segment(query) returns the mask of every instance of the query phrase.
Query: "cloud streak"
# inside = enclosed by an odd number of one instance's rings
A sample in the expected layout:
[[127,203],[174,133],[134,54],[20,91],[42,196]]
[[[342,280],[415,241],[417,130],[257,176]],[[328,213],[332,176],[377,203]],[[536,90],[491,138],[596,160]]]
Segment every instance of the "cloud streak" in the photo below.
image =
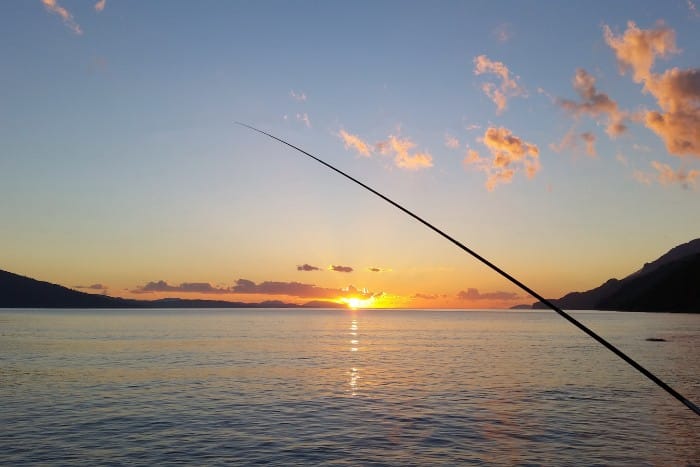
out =
[[330,267],[329,265],[329,270],[333,271],[338,272],[348,273],[353,272],[353,268],[349,266],[335,265],[331,265]]
[[303,271],[307,272],[312,271],[318,271],[321,269],[319,268],[311,265],[304,263],[306,264],[300,265],[298,265],[297,268],[298,271]]
[[487,82],[482,85],[482,91],[495,103],[497,110],[497,114],[503,113],[507,106],[508,98],[518,96],[525,95],[525,90],[518,85],[518,77],[512,76],[509,69],[501,62],[491,60],[485,55],[479,55],[473,59],[475,75],[490,74],[496,75],[501,80],[499,85],[492,82]]
[[58,15],[62,20],[65,26],[78,35],[82,35],[83,32],[80,26],[75,22],[71,13],[66,9],[58,4],[57,0],[42,0],[42,4],[45,6],[46,10],[53,14]]
[[364,141],[358,136],[347,132],[343,129],[341,129],[338,134],[338,135],[343,141],[345,149],[348,150],[352,149],[356,151],[359,155],[366,157],[371,157],[372,153],[371,146]]

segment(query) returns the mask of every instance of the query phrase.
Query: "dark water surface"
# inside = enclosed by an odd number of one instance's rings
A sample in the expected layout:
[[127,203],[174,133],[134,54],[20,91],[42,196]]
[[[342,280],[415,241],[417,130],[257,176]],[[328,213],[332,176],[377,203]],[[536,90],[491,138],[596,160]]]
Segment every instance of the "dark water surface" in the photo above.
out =
[[[0,310],[0,465],[40,464],[45,465],[245,465],[249,464],[304,465],[700,465],[700,418],[552,312],[217,310],[84,310]],[[695,402],[700,404],[700,315],[582,312],[574,314]],[[663,338],[666,342],[650,342],[646,338]]]

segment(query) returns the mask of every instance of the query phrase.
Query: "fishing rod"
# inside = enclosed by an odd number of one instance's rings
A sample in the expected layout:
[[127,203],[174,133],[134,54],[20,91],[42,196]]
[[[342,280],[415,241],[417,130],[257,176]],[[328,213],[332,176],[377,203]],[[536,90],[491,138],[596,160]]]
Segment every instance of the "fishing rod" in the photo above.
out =
[[542,303],[602,345],[641,373],[691,410],[700,417],[700,408],[659,378],[602,337],[567,313],[549,300],[543,297],[532,289],[487,259],[421,217],[381,193],[348,174],[304,150],[276,136],[242,122],[233,122],[239,125],[269,137],[305,155],[362,187],[419,222],[493,270],[524,291]]

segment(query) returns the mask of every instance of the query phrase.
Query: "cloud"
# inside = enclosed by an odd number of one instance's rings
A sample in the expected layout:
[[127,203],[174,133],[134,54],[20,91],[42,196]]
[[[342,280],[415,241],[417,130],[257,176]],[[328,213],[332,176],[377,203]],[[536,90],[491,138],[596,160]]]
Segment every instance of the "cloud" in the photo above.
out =
[[508,23],[502,23],[493,30],[491,34],[498,42],[505,43],[509,41],[513,37],[512,30],[512,26]]
[[310,265],[305,263],[306,264],[300,265],[298,265],[297,268],[298,271],[318,271],[321,269],[320,268],[313,266]]
[[330,267],[329,265],[329,270],[337,272],[349,273],[353,271],[354,270],[352,267],[348,266],[335,265],[331,265]]
[[432,155],[427,152],[417,152],[411,153],[411,150],[417,145],[409,139],[390,135],[387,140],[378,142],[373,146],[367,143],[357,135],[351,134],[342,129],[337,134],[343,141],[344,145],[347,150],[353,149],[360,155],[367,157],[371,157],[373,153],[377,152],[383,155],[389,155],[394,157],[394,163],[397,167],[409,170],[417,170],[432,167]]
[[307,95],[303,92],[296,92],[292,89],[289,94],[291,98],[297,101],[298,102],[305,102],[307,99]]
[[621,164],[626,167],[630,164],[629,163],[625,155],[621,153],[617,153],[616,156],[616,160]]
[[75,285],[74,288],[79,289],[100,290],[107,290],[108,288],[107,286],[99,283],[98,283],[87,286],[83,285]]
[[596,136],[590,132],[585,132],[580,135],[584,142],[586,147],[586,151],[589,156],[595,157],[597,154],[595,146]]
[[675,32],[661,23],[657,29],[640,30],[633,21],[629,21],[627,31],[621,36],[615,36],[608,25],[603,25],[604,38],[607,44],[615,51],[620,71],[623,74],[631,70],[633,74],[634,81],[640,83],[650,77],[652,67],[657,56],[664,57],[678,52],[675,43]]
[[59,5],[56,0],[41,0],[46,9],[51,13],[58,15],[62,20],[65,25],[77,35],[82,35],[83,32],[80,26],[75,22],[71,13],[63,7]]
[[346,150],[353,149],[360,155],[367,157],[371,157],[372,150],[369,144],[362,140],[359,136],[352,134],[348,133],[342,128],[337,135],[342,139]]
[[319,287],[315,285],[296,282],[283,282],[267,281],[256,284],[255,282],[245,279],[238,279],[235,285],[230,289],[232,293],[247,294],[278,295],[283,295],[304,298],[315,298],[334,299],[342,297],[347,298],[357,298],[364,299],[382,295],[382,292],[374,293],[366,289],[359,289],[351,285],[345,288],[339,289]]
[[690,16],[694,18],[700,18],[700,13],[697,8],[696,4],[691,0],[687,0],[687,5]]
[[685,189],[694,188],[697,186],[697,182],[700,177],[700,170],[694,169],[687,170],[683,168],[675,170],[667,164],[656,161],[649,163],[655,172],[645,172],[637,170],[633,172],[633,176],[638,182],[649,185],[655,180],[662,185],[680,184]]
[[651,165],[657,172],[659,184],[660,183],[664,185],[677,183],[682,185],[685,188],[694,187],[698,178],[700,175],[700,170],[687,170],[681,169],[674,171],[669,165],[652,160]]
[[577,102],[565,99],[557,99],[558,104],[563,108],[575,116],[588,115],[595,118],[603,115],[608,117],[608,124],[606,130],[609,136],[614,137],[619,135],[626,131],[627,128],[624,122],[626,114],[620,110],[617,103],[606,94],[598,91],[595,86],[596,79],[585,70],[578,68],[572,81],[574,88],[581,98],[582,102]]
[[94,9],[98,12],[102,12],[104,9],[106,5],[106,0],[99,0],[96,4],[95,2]]
[[525,91],[517,84],[518,77],[512,77],[510,71],[502,62],[492,61],[485,55],[479,55],[473,61],[475,66],[474,71],[474,75],[489,74],[495,74],[500,78],[501,82],[498,86],[494,83],[489,82],[482,84],[482,89],[487,96],[496,104],[497,110],[497,114],[501,114],[506,109],[508,98],[516,96],[525,95]]
[[392,270],[390,269],[385,269],[377,267],[369,267],[367,271],[379,273],[380,272],[389,272]]
[[256,284],[255,282],[245,279],[238,279],[235,285],[230,288],[232,293],[246,294],[286,295],[303,298],[337,298],[340,292],[340,289],[334,289],[322,288],[312,284],[307,284],[296,282],[285,282],[267,281]]
[[439,298],[439,295],[435,294],[429,294],[417,293],[410,298],[417,299],[434,300]]
[[481,140],[491,154],[491,160],[482,158],[477,151],[469,149],[464,160],[465,166],[473,166],[487,174],[486,188],[492,192],[498,184],[511,182],[517,171],[524,170],[528,178],[533,178],[540,168],[539,149],[535,144],[526,142],[515,136],[506,128],[489,127]]
[[303,122],[307,128],[311,128],[311,123],[307,113],[297,113],[296,116],[297,120]]
[[177,286],[169,285],[165,280],[148,282],[145,286],[132,290],[133,293],[173,292],[194,293],[219,294],[231,293],[231,290],[226,288],[218,288],[213,286],[209,283],[203,282],[185,282]]
[[445,134],[445,146],[451,149],[457,149],[460,147],[460,143],[458,139],[453,136],[449,134]]
[[648,111],[645,115],[645,124],[663,140],[669,153],[680,156],[687,154],[700,157],[700,69],[692,69],[684,70],[673,68],[660,75],[652,75],[645,84],[645,89],[657,98],[658,103],[664,112]]
[[553,143],[548,146],[556,152],[561,152],[565,150],[571,150],[578,151],[580,142],[584,143],[585,150],[588,155],[592,157],[598,156],[595,146],[596,140],[596,136],[590,132],[586,132],[578,134],[572,129],[567,132],[559,143]]
[[643,91],[652,95],[656,99],[661,112],[652,110],[644,112],[643,123],[663,140],[669,153],[678,156],[690,155],[700,157],[700,68],[685,69],[673,68],[659,74],[652,72],[652,68],[657,57],[665,57],[678,52],[675,42],[675,32],[661,23],[656,28],[644,30],[638,28],[634,22],[629,22],[627,30],[620,36],[615,36],[608,26],[604,26],[604,35],[607,44],[614,50],[621,73],[632,70],[633,80],[644,85]]
[[376,147],[381,154],[394,156],[394,162],[397,167],[409,170],[418,170],[428,168],[433,166],[431,153],[425,152],[416,152],[411,155],[411,150],[417,145],[410,140],[411,139],[398,137],[390,135],[388,140],[377,143]]
[[460,291],[457,295],[458,298],[462,300],[515,300],[520,298],[518,294],[510,292],[505,292],[501,291],[486,293],[481,293],[475,288],[468,288],[467,291]]

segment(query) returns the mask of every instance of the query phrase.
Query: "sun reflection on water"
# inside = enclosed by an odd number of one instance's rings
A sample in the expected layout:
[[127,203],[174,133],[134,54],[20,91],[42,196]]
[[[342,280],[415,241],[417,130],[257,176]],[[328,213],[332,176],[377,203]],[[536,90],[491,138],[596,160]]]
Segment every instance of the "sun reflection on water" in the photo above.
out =
[[[349,335],[351,336],[350,343],[350,352],[358,352],[359,347],[358,328],[359,328],[357,317],[353,317],[351,322]],[[360,378],[360,372],[358,367],[352,366],[349,372],[350,377],[349,384],[350,388],[350,392],[352,396],[356,396],[358,392],[358,381]]]

